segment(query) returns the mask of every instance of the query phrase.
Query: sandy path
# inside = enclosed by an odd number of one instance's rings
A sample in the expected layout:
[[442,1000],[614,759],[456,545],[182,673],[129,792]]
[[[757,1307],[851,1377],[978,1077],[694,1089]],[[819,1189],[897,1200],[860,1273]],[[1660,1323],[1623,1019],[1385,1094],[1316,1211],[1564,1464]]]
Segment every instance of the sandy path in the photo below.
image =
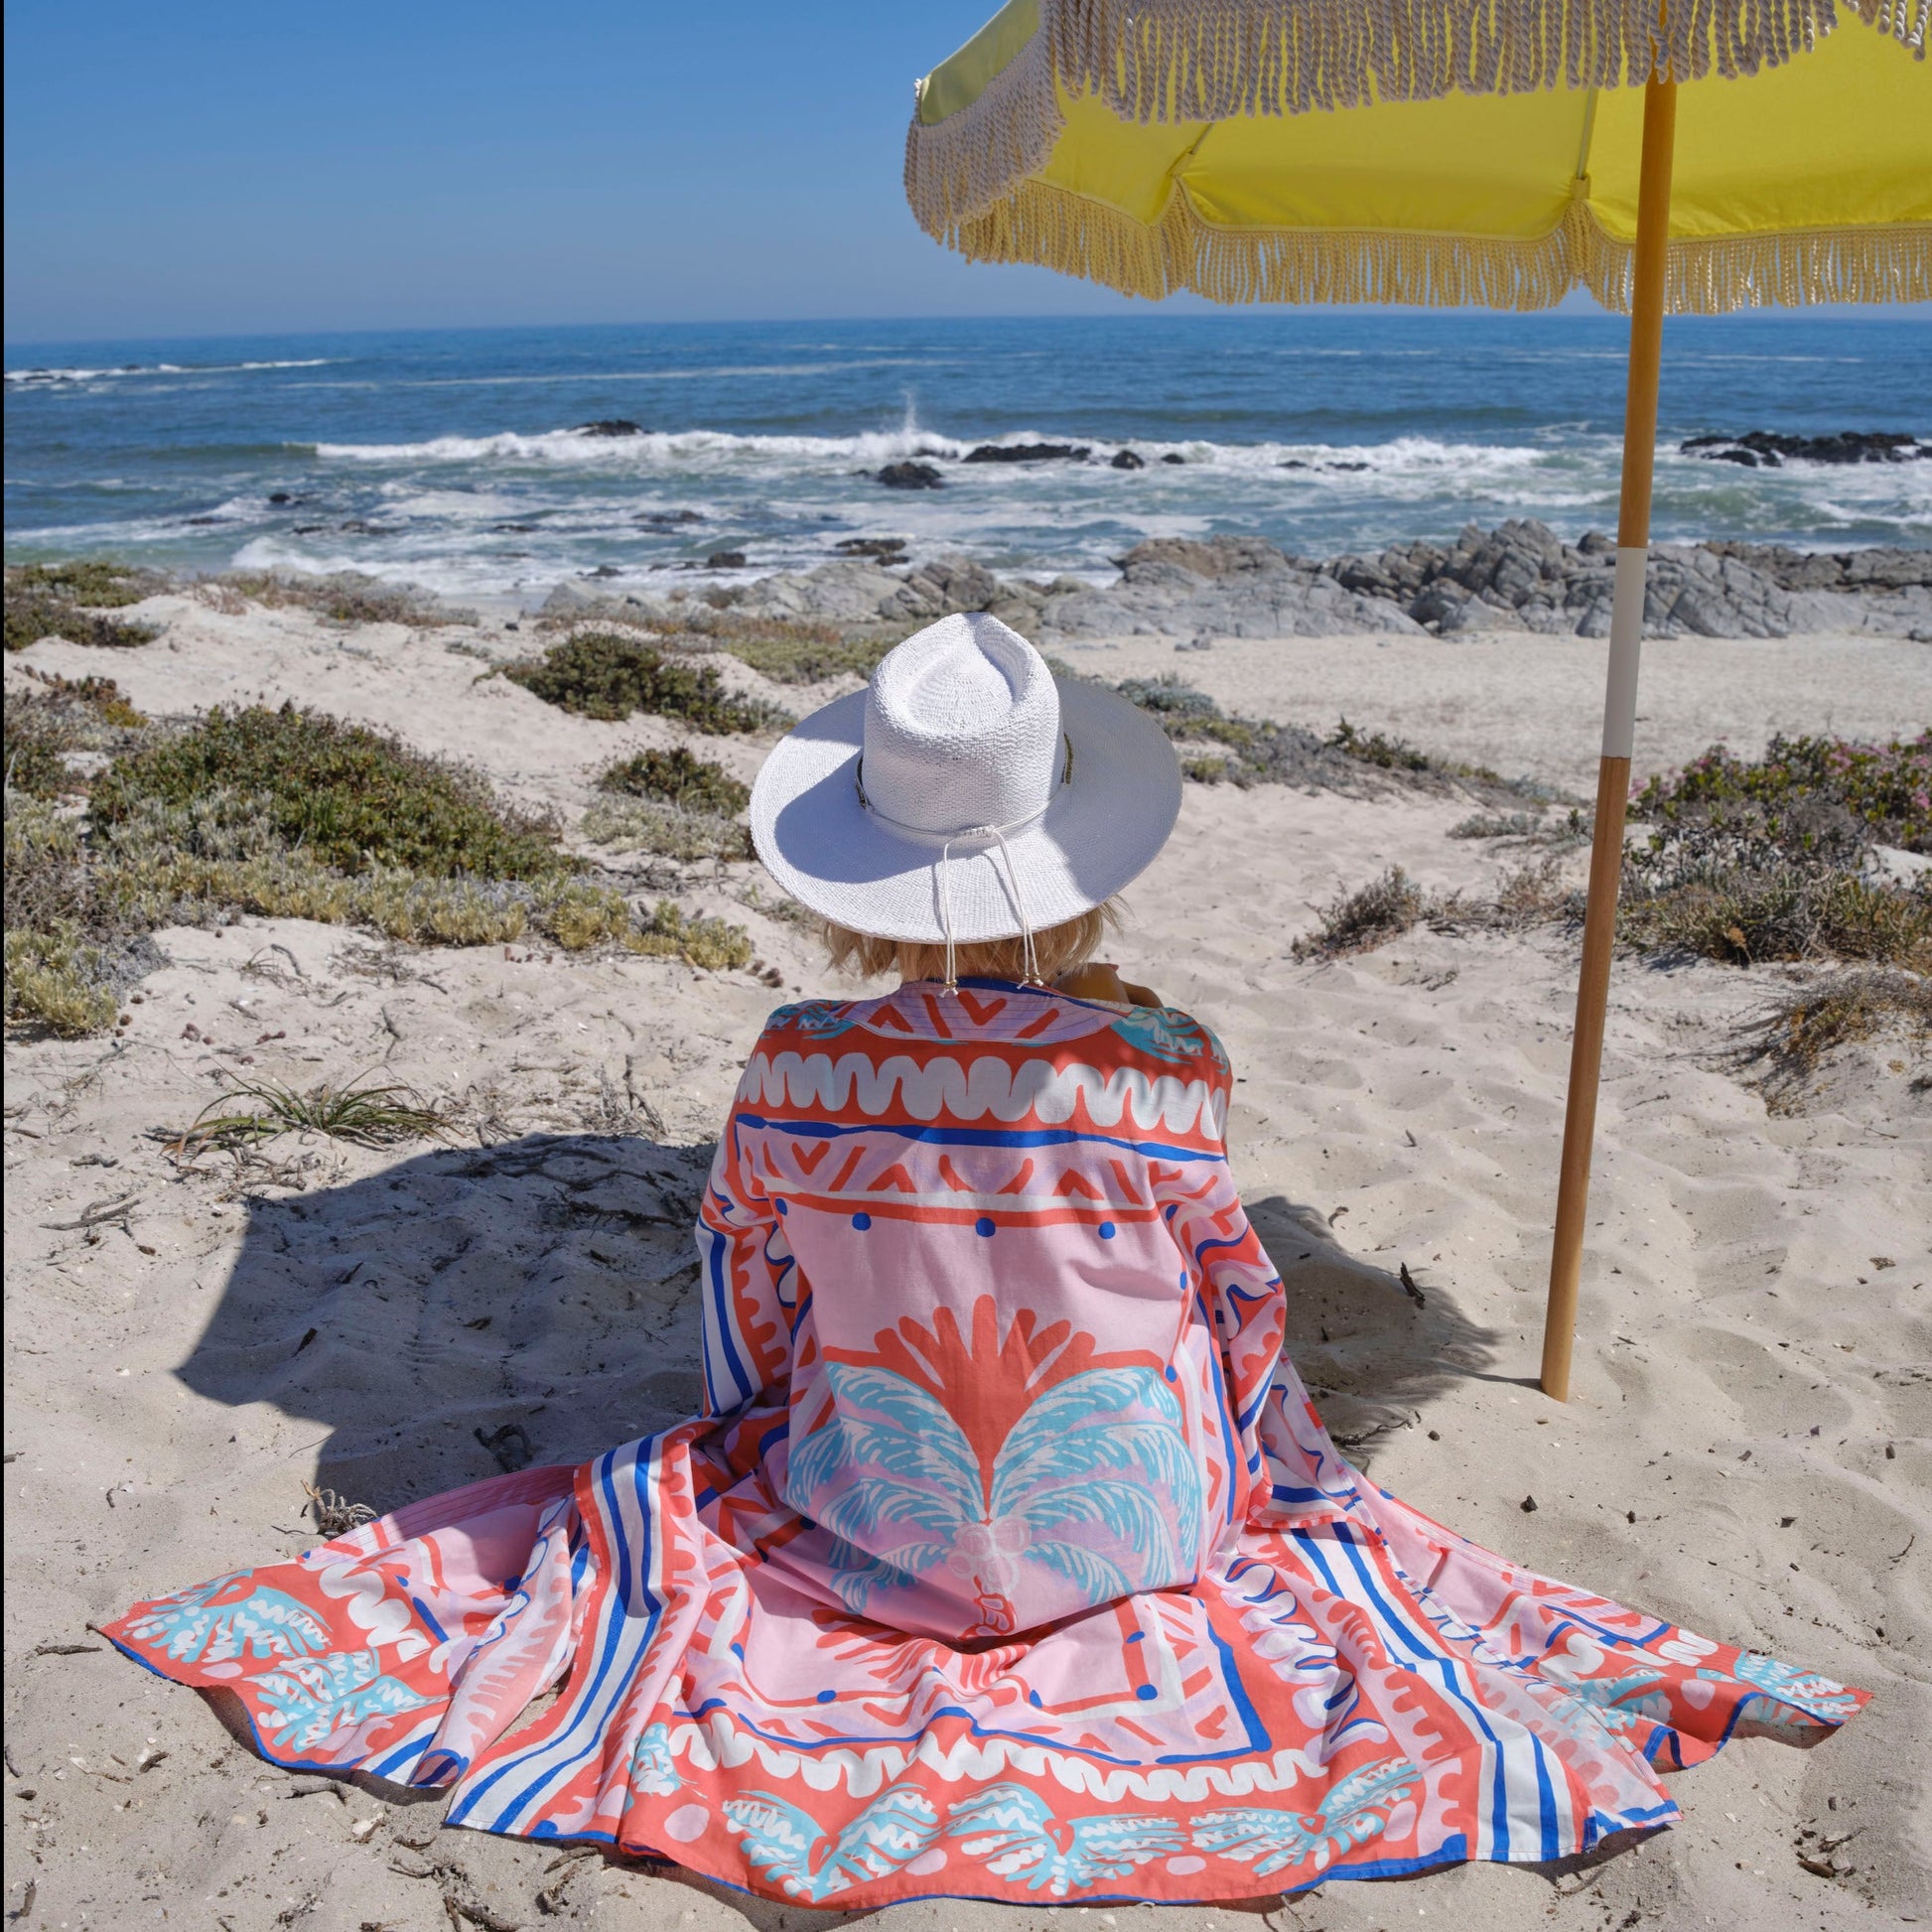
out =
[[[439,1808],[309,1790],[236,1749],[198,1700],[93,1647],[84,1627],[140,1596],[302,1548],[305,1479],[386,1507],[492,1471],[475,1433],[516,1423],[541,1460],[576,1458],[688,1411],[695,1387],[688,1208],[743,1057],[775,995],[746,975],[706,976],[660,962],[488,951],[389,954],[336,928],[254,919],[224,933],[172,931],[122,1043],[13,1042],[7,1050],[7,1903],[35,1884],[34,1926],[173,1925],[446,1932],[445,1890],[517,1925],[797,1929],[837,1918],[699,1890],[642,1869],[431,1829]],[[1892,1047],[1852,1053],[1799,1115],[1771,1116],[1726,1052],[1781,973],[1618,968],[1575,1403],[1558,1410],[1533,1389],[1574,966],[1562,936],[1416,935],[1352,962],[1298,965],[1286,953],[1311,904],[1398,860],[1432,884],[1479,886],[1501,860],[1445,834],[1459,804],[1190,787],[1176,838],[1138,888],[1125,959],[1221,1031],[1243,1079],[1231,1131],[1249,1206],[1294,1287],[1294,1351],[1333,1426],[1398,1494],[1532,1565],[1874,1690],[1870,1712],[1810,1754],[1751,1739],[1673,1782],[1686,1824],[1587,1872],[1466,1867],[1396,1885],[1329,1885],[1270,1919],[1301,1928],[1873,1928],[1932,1919],[1932,1335],[1926,1181],[1932,1176],[1932,1099]],[[663,730],[564,719],[430,640],[209,614],[110,667],[143,705],[175,711],[242,687],[397,724],[568,808],[599,760]],[[218,1173],[184,1179],[147,1134],[191,1119],[249,1055],[245,1070],[303,1082],[371,1068],[460,1100],[488,1146],[373,1152],[278,1143],[276,1156],[312,1161],[300,1191]],[[1480,664],[1537,742],[1435,730],[1414,677],[1320,686],[1305,715],[1349,715],[1511,769],[1591,756],[1594,725],[1552,717],[1551,681],[1593,646],[1413,646]],[[1846,689],[1845,658],[1793,652],[1766,721],[1863,728],[1895,699]],[[894,1932],[1156,1923],[1151,1907],[1059,1913],[939,1900],[875,1915]],[[1682,646],[1683,687],[1721,716],[1739,646]],[[1166,658],[1231,700],[1302,716],[1215,682],[1272,645]],[[758,921],[759,947],[798,985],[824,984],[792,925]],[[1801,1868],[1799,1832],[1853,1832],[1837,1880]],[[1158,1922],[1186,1932],[1251,1923],[1221,1908],[1166,1908]],[[131,1194],[125,1227],[65,1228],[92,1204]],[[100,655],[39,645],[30,662],[98,671]],[[1429,1298],[1417,1311],[1393,1279],[1406,1261]]]

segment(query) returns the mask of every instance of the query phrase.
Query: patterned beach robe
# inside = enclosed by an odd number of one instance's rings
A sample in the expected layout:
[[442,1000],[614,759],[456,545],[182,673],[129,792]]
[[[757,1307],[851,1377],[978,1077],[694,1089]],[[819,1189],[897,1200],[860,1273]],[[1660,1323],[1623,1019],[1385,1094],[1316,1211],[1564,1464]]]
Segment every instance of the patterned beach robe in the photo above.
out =
[[1024,1901],[1227,1899],[1471,1860],[1544,1861],[1679,1815],[1657,1773],[1709,1756],[1742,1720],[1812,1735],[1851,1717],[1863,1696],[1517,1568],[1394,1500],[1339,1457],[1283,1350],[1284,1289],[1241,1209],[1224,1151],[1230,1072],[1217,1040],[1186,1015],[969,980],[955,997],[928,983],[869,1001],[797,1004],[772,1016],[742,1078],[700,1214],[706,1415],[574,1467],[530,1468],[407,1507],[302,1556],[136,1606],[108,1634],[164,1676],[238,1696],[264,1755],[285,1766],[454,1787],[449,1823],[506,1834],[610,1843],[774,1898],[852,1908],[940,1893]]

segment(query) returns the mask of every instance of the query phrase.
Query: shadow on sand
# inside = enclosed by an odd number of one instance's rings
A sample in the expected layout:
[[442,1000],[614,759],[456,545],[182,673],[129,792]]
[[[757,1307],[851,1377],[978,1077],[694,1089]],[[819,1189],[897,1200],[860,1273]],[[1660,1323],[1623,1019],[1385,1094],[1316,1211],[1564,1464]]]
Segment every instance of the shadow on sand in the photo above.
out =
[[[381,1511],[526,1462],[573,1462],[698,1412],[699,1312],[691,1229],[713,1146],[664,1146],[640,1137],[536,1135],[472,1150],[435,1150],[344,1185],[280,1199],[252,1198],[241,1252],[206,1332],[178,1373],[197,1392],[230,1406],[266,1404],[329,1429],[318,1454],[318,1484]],[[1275,1194],[1249,1204],[1254,1225],[1288,1285],[1288,1346],[1338,1444],[1363,1466],[1392,1432],[1417,1425],[1434,1397],[1492,1361],[1494,1338],[1421,1272],[1421,1306],[1392,1270],[1349,1253],[1317,1210]],[[434,1830],[444,1791],[406,1792],[361,1776],[351,1781],[417,1815],[396,1837],[423,1854],[457,1914],[483,1873],[529,1884],[528,1846],[471,1839],[447,1856]],[[730,1907],[758,1932],[845,1923],[849,1915],[750,1897],[655,1862],[611,1858],[612,1863],[687,1885]],[[238,1715],[220,1711],[241,1744],[249,1740]],[[1221,1911],[1272,1908],[1274,1895]]]
[[[318,1453],[320,1486],[380,1511],[528,1462],[573,1462],[698,1412],[699,1312],[691,1227],[713,1148],[663,1146],[641,1137],[530,1136],[475,1150],[436,1150],[344,1185],[280,1199],[253,1198],[241,1252],[206,1331],[179,1374],[198,1393],[232,1407],[264,1403],[330,1431]],[[1289,1348],[1340,1446],[1359,1461],[1391,1431],[1413,1425],[1434,1395],[1490,1361],[1492,1338],[1425,1278],[1420,1307],[1395,1273],[1348,1253],[1316,1210],[1273,1195],[1251,1205],[1253,1222],[1287,1283]]]

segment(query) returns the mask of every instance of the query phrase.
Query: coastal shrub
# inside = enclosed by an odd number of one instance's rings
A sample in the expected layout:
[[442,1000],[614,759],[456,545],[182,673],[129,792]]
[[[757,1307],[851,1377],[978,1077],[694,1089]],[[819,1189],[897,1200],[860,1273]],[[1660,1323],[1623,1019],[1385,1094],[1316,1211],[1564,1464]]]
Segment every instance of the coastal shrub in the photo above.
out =
[[1742,1065],[1761,1067],[1760,1085],[1773,1112],[1791,1112],[1827,1057],[1844,1045],[1889,1035],[1902,1037],[1921,1061],[1932,1049],[1932,979],[1894,969],[1863,968],[1818,979],[1775,1003],[1756,1023],[1739,1056]]
[[301,608],[338,623],[393,623],[415,627],[478,624],[476,612],[444,606],[435,597],[409,586],[389,584],[355,571],[326,574],[229,572],[201,581],[205,600],[220,604],[223,593],[268,608]]
[[156,625],[102,616],[58,594],[42,590],[16,591],[10,581],[4,595],[4,647],[9,652],[21,651],[48,637],[60,637],[78,645],[105,648],[134,648],[152,641],[161,633]]
[[6,573],[7,589],[45,595],[92,609],[114,609],[140,602],[166,588],[168,580],[163,573],[106,560],[83,559],[52,564],[31,564],[14,567]]
[[755,857],[749,828],[735,819],[634,798],[599,798],[587,811],[578,829],[592,845],[646,853],[685,863],[709,859],[744,861]]
[[1324,743],[1359,761],[1390,770],[1427,771],[1437,768],[1433,760],[1405,740],[1377,732],[1362,734],[1343,717]]
[[1437,759],[1382,733],[1363,734],[1345,720],[1325,739],[1303,727],[1226,713],[1215,699],[1171,674],[1153,679],[1126,679],[1113,688],[1135,705],[1153,715],[1178,747],[1183,775],[1203,783],[1276,783],[1343,790],[1362,789],[1361,766],[1371,766],[1397,779],[1440,789],[1452,782],[1529,798],[1548,795],[1531,781],[1505,780],[1489,768]]
[[1835,822],[1854,821],[1864,837],[1919,853],[1932,853],[1932,728],[1875,745],[1823,736],[1773,737],[1760,760],[1738,759],[1723,745],[1714,746],[1680,772],[1653,777],[1633,799],[1633,811],[1670,827],[1706,826],[1771,840],[1803,852],[1830,841]]
[[1863,876],[1840,862],[1799,856],[1771,842],[1736,839],[1706,828],[1659,836],[1626,857],[1618,914],[1618,936],[1639,949],[1687,952],[1739,965],[1837,959],[1932,970],[1932,891],[1924,880],[1910,889]]
[[1393,866],[1367,886],[1339,896],[1317,911],[1317,931],[1294,941],[1292,951],[1295,958],[1331,957],[1372,949],[1414,927],[1425,915],[1431,903],[1429,896],[1398,866]]
[[79,787],[68,766],[66,755],[78,747],[78,736],[71,723],[34,693],[11,695],[5,707],[4,734],[5,787],[43,798],[51,798]]
[[699,759],[681,747],[668,751],[649,750],[608,764],[594,781],[599,790],[623,796],[658,801],[694,812],[706,812],[728,817],[748,807],[751,789],[714,761]]
[[686,917],[673,901],[660,899],[650,919],[624,936],[622,942],[628,951],[648,956],[678,958],[695,967],[708,970],[740,970],[753,964],[754,948],[744,929],[714,916]]
[[[553,825],[500,804],[482,777],[364,729],[293,708],[215,714],[185,730],[107,722],[137,716],[107,681],[55,682],[59,690],[23,694],[24,710],[8,707],[10,779],[5,793],[6,1022],[75,1036],[110,1025],[121,993],[160,961],[147,934],[169,924],[219,924],[239,913],[357,925],[411,945],[504,944],[537,934],[572,952],[609,944],[712,967],[749,964],[750,941],[720,920],[686,920],[670,905],[642,915],[556,845]],[[64,762],[71,728],[133,741],[94,781],[86,810],[60,803],[60,793],[87,787]],[[615,796],[610,803],[690,818],[725,856],[742,856],[746,832],[732,820]],[[19,739],[18,718],[30,719],[28,742]]]
[[740,659],[774,682],[786,684],[814,683],[845,674],[868,677],[889,648],[913,625],[869,626],[863,634],[852,635],[831,624],[793,620],[755,617],[727,608],[691,613],[684,621],[695,635]]
[[1299,959],[1339,956],[1373,949],[1422,923],[1440,931],[1516,931],[1560,920],[1581,922],[1586,896],[1564,883],[1561,859],[1553,856],[1504,874],[1490,896],[1422,890],[1400,867],[1392,867],[1364,888],[1342,895],[1317,911],[1317,930],[1295,940],[1291,953]]
[[275,711],[260,706],[233,712],[217,708],[193,727],[164,736],[116,760],[92,786],[88,813],[95,827],[109,828],[134,818],[143,802],[184,806],[222,792],[240,799],[271,828],[277,841],[345,874],[385,866],[434,877],[536,879],[570,864],[556,849],[554,824],[499,802],[480,774],[411,749],[394,737],[287,704]]
[[617,631],[586,630],[548,647],[539,659],[520,659],[505,666],[502,673],[546,702],[579,715],[613,723],[639,712],[671,717],[708,736],[775,729],[790,721],[772,705],[733,697],[724,687],[716,665],[683,662],[637,639]]
[[4,1016],[7,1025],[37,1027],[59,1037],[78,1037],[105,1030],[113,1024],[121,996],[107,949],[84,941],[70,925],[46,930],[7,927],[4,938]]
[[75,680],[42,673],[37,688],[17,689],[7,699],[4,728],[6,784],[12,788],[45,797],[84,791],[87,784],[69,765],[69,754],[117,750],[127,745],[148,721],[126,700],[113,679],[94,677]]
[[845,674],[868,678],[895,641],[891,637],[843,638],[835,633],[826,638],[785,634],[763,634],[726,638],[722,647],[774,682],[785,684],[815,683]]

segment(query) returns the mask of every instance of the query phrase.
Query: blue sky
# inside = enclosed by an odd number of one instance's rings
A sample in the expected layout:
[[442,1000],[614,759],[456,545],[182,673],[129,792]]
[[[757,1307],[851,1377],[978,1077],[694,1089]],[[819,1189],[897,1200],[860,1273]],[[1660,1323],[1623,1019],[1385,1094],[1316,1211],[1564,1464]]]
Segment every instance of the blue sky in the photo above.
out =
[[979,27],[993,0],[731,5],[596,0],[546,7],[485,0],[341,0],[324,8],[204,0],[171,7],[117,0],[13,0],[6,10],[6,338],[13,342],[422,326],[777,317],[1109,311],[1120,299],[1036,270],[970,268],[921,236],[902,203],[898,175],[912,80]]
[[920,235],[902,202],[898,174],[912,82],[981,25],[995,0],[842,0],[842,5],[588,0],[547,7],[488,0],[342,0],[324,9],[210,0],[170,7],[111,0],[11,0],[5,16],[6,341],[20,344],[426,327],[855,316],[1087,314],[1145,307],[1038,269],[970,266]]

